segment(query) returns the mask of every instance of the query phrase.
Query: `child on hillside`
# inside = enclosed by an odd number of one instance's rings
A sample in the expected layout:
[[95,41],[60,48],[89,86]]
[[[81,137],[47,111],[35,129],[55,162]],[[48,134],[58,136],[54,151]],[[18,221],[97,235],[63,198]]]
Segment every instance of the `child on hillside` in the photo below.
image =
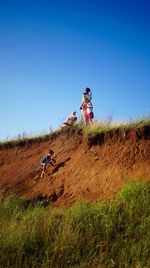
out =
[[87,87],[83,93],[82,98],[82,102],[80,106],[80,110],[82,110],[82,112],[85,124],[87,126],[88,126],[90,122],[91,125],[93,125],[93,121],[92,120],[94,117],[93,110],[93,106],[91,102],[92,98],[92,94],[91,89]]
[[69,116],[67,120],[64,124],[66,125],[73,126],[73,125],[77,120],[76,111],[75,111],[73,112],[72,112],[70,116]]
[[93,119],[94,118],[93,107],[92,103],[87,101],[86,106],[86,112],[85,116],[87,120],[88,118],[88,123],[89,121],[92,126],[93,124],[92,118]]
[[90,122],[91,125],[93,125],[93,123],[92,119],[94,118],[93,107],[92,103],[87,99],[83,101],[82,102],[80,108],[80,110],[82,110],[83,117],[85,125],[88,126]]
[[46,154],[48,155],[44,157],[41,161],[42,172],[40,177],[42,178],[44,174],[47,174],[45,172],[47,164],[51,164],[53,167],[54,165],[56,162],[56,161],[53,157],[54,151],[53,150],[49,150],[48,154]]

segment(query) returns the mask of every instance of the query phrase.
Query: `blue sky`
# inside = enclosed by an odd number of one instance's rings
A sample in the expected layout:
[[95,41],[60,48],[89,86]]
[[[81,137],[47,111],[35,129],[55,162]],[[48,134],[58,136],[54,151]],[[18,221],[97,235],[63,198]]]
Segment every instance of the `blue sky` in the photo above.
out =
[[104,0],[79,1],[75,0],[56,0],[16,1],[0,0],[0,140],[14,137],[25,132],[30,135],[38,134],[50,128],[55,129],[64,121],[71,111],[76,110],[79,118],[81,114],[79,109],[82,93],[86,87],[90,87],[93,93],[93,101],[95,118],[102,121],[113,112],[113,121],[130,120],[150,113],[150,7],[149,0]]

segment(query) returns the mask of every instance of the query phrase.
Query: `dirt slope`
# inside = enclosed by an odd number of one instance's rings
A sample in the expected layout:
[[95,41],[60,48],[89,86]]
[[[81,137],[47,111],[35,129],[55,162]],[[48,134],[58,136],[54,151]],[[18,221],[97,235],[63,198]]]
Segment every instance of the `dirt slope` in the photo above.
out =
[[[118,190],[128,181],[146,179],[150,180],[150,126],[139,129],[132,129],[125,132],[121,131],[110,132],[98,134],[94,137],[87,139],[80,133],[74,132],[70,133],[67,129],[62,131],[55,137],[46,141],[40,142],[35,142],[32,144],[21,144],[17,146],[1,146],[0,151],[0,195],[7,193],[14,193],[18,196],[24,197],[30,200],[34,199],[45,200],[45,203],[53,202],[58,206],[69,206],[79,199],[85,199],[93,201],[113,198]],[[55,167],[48,167],[47,174],[42,179],[39,177],[40,171],[40,160],[47,152],[49,148],[54,150],[57,163]]]

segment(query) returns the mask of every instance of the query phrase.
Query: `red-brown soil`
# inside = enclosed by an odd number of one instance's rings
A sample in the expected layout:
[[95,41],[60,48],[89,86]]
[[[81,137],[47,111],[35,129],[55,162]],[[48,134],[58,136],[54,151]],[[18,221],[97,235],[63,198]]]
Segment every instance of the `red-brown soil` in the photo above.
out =
[[[92,201],[103,200],[107,200],[113,198],[118,190],[128,181],[146,180],[150,180],[150,126],[139,129],[130,129],[126,131],[110,131],[106,133],[102,133],[88,139],[83,136],[82,133],[72,131],[72,133],[66,129],[46,141],[27,143],[21,143],[16,146],[9,144],[0,148],[0,196],[9,193],[13,193],[20,197],[23,197],[29,200],[42,200],[48,203],[52,202],[56,205],[62,207],[68,207],[77,200],[84,199]],[[39,175],[41,171],[40,166],[40,161],[47,153],[49,149],[53,149],[55,153],[55,159],[57,160],[56,167],[47,167],[47,174],[41,179]]]

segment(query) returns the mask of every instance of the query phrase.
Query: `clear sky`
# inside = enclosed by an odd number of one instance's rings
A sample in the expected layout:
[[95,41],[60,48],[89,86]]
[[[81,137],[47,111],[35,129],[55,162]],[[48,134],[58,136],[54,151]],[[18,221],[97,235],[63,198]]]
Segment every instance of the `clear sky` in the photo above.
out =
[[113,112],[113,120],[118,121],[129,120],[150,113],[150,0],[144,0],[67,0],[0,0],[0,140],[14,137],[25,132],[30,135],[39,134],[50,128],[55,129],[64,121],[71,111],[76,110],[79,118],[80,114],[80,106],[82,93],[86,87],[90,87],[93,93],[94,115],[99,120],[103,120]]

